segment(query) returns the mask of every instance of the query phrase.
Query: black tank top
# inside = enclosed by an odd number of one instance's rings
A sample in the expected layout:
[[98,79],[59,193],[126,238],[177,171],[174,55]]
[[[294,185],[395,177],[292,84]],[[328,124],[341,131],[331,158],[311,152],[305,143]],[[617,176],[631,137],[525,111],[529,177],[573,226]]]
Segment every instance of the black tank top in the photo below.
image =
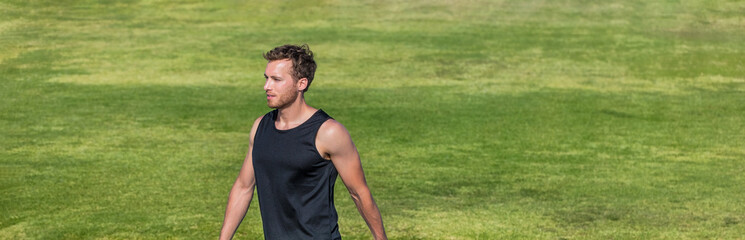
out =
[[323,158],[316,148],[315,141],[317,133],[321,125],[331,117],[321,110],[314,113],[310,118],[300,125],[294,128],[286,130],[277,130],[275,124],[278,111],[274,110],[266,114],[260,122],[255,135],[252,155],[260,209],[263,225],[265,239],[341,239],[338,229],[338,216],[333,201],[334,185],[338,174],[332,162]]

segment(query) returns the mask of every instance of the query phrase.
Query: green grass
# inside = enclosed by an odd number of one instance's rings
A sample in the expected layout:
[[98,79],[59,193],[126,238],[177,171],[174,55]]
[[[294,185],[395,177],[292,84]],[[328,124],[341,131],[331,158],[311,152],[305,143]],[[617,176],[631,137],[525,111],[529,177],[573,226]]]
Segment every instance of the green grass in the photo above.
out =
[[[391,239],[738,239],[745,235],[745,173],[745,127],[745,31],[745,4],[739,1],[404,1],[281,1],[272,3],[235,1],[4,1],[0,6],[0,239],[214,239],[219,232],[228,192],[241,166],[252,121],[269,110],[262,100],[263,52],[283,43],[308,43],[317,55],[319,70],[306,99],[347,126],[360,151],[369,183],[381,209]],[[368,239],[369,232],[340,183],[335,195],[344,239]],[[240,239],[254,239],[263,236],[256,200],[236,236]]]

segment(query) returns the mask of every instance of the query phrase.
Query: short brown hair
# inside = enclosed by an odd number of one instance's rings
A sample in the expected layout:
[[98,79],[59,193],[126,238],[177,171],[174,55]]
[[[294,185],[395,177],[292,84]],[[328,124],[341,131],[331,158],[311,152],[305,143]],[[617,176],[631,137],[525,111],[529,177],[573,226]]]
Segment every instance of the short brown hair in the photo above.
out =
[[308,79],[308,85],[303,91],[307,91],[314,77],[314,74],[317,66],[313,58],[313,54],[306,43],[302,45],[287,45],[279,46],[263,54],[263,57],[270,62],[272,61],[288,59],[292,61],[292,70],[291,74],[295,79],[296,81],[302,78]]

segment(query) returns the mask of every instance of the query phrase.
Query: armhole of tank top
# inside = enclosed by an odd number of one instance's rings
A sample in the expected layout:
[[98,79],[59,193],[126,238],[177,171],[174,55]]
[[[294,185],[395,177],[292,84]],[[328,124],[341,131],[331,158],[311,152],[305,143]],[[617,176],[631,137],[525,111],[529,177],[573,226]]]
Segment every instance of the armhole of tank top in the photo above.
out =
[[317,145],[317,139],[318,133],[323,125],[324,124],[328,121],[332,119],[334,119],[329,117],[325,120],[321,124],[316,132],[315,131],[313,143],[314,149],[318,156],[322,158],[321,159],[328,161],[330,161],[330,159],[326,159],[321,153]]
[[256,138],[262,133],[265,127],[266,122],[264,121],[268,120],[266,119],[271,117],[269,115],[272,113],[268,113],[264,115],[263,115],[261,119],[258,124],[255,135],[254,134],[254,139],[252,139],[255,143]]

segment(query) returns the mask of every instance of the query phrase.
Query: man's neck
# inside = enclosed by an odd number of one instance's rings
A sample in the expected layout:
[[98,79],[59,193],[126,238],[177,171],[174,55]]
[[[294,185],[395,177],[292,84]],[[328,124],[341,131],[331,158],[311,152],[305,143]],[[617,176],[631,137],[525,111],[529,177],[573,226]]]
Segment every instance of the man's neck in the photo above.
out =
[[290,129],[295,127],[303,123],[315,113],[316,109],[306,104],[303,97],[301,95],[296,102],[284,108],[278,109],[278,116],[275,125],[278,129]]

